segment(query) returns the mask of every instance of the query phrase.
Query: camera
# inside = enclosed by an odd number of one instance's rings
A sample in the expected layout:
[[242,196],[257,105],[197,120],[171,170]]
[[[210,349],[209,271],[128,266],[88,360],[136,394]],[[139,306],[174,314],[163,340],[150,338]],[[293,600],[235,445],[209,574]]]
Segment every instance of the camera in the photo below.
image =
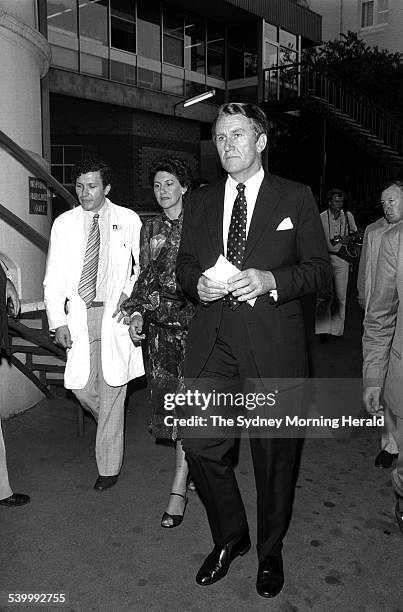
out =
[[342,236],[340,235],[335,235],[331,240],[330,238],[330,242],[332,246],[336,246],[338,244],[342,241]]

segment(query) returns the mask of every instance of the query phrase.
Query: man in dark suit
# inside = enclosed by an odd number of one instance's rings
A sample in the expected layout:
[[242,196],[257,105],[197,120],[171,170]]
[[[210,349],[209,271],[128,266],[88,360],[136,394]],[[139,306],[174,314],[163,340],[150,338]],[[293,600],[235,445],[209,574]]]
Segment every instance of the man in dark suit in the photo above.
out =
[[[209,380],[209,388],[221,391],[245,389],[245,384],[258,380],[303,378],[308,375],[304,325],[300,297],[316,291],[327,282],[330,269],[323,232],[317,208],[309,188],[263,172],[261,156],[267,142],[267,120],[262,110],[251,104],[231,103],[220,107],[213,128],[213,136],[222,165],[229,177],[195,192],[186,205],[181,244],[178,255],[177,272],[181,287],[198,302],[196,316],[190,323],[185,362],[185,375],[192,388],[205,388],[205,381]],[[185,437],[183,444],[195,484],[206,508],[215,546],[195,577],[199,585],[208,585],[222,579],[234,558],[247,552],[251,546],[245,511],[229,456],[234,443],[233,437],[225,435],[219,438]],[[256,587],[262,597],[275,597],[283,586],[282,542],[290,520],[301,447],[300,440],[278,437],[250,437],[257,492],[258,531],[257,542],[259,565]],[[223,283],[208,278],[204,272],[215,264],[220,254],[225,255],[240,271]],[[253,306],[245,301],[257,298]]]

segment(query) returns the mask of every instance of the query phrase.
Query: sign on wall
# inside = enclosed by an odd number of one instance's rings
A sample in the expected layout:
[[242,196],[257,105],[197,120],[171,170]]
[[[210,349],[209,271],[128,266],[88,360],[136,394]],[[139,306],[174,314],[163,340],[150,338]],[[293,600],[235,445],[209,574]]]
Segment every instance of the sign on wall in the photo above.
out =
[[47,215],[48,209],[48,202],[51,195],[49,190],[45,183],[41,180],[34,177],[28,177],[29,185],[29,213],[32,214]]

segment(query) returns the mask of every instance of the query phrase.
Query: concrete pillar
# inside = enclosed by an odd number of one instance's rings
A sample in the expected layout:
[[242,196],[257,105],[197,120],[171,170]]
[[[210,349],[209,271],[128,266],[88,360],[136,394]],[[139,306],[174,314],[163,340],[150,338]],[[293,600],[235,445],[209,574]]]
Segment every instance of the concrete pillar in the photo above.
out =
[[[1,85],[0,108],[0,130],[4,132],[20,146],[34,155],[35,159],[42,158],[42,131],[40,79],[47,73],[50,63],[50,48],[47,41],[36,29],[37,16],[36,12],[37,4],[35,0],[0,0],[0,81]],[[43,293],[42,286],[46,255],[26,238],[0,219],[0,256],[4,255],[22,299],[29,302],[42,300]],[[12,211],[38,232],[48,238],[50,231],[50,202],[46,215],[30,213],[28,179],[32,174],[0,147],[0,204]],[[43,395],[20,373],[6,364],[3,358],[0,368],[0,417],[33,406]]]

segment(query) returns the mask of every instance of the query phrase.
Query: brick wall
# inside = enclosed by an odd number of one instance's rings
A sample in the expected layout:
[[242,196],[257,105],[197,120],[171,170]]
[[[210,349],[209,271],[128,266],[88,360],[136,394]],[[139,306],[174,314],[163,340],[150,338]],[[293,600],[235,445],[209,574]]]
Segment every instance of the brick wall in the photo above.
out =
[[152,188],[148,185],[148,170],[153,160],[164,155],[177,156],[189,163],[196,179],[199,177],[200,157],[200,124],[194,121],[131,109],[58,95],[51,95],[51,144],[76,144],[84,146],[84,154],[102,158],[112,166],[114,178],[110,197],[115,203],[130,207],[137,211],[157,210]]

